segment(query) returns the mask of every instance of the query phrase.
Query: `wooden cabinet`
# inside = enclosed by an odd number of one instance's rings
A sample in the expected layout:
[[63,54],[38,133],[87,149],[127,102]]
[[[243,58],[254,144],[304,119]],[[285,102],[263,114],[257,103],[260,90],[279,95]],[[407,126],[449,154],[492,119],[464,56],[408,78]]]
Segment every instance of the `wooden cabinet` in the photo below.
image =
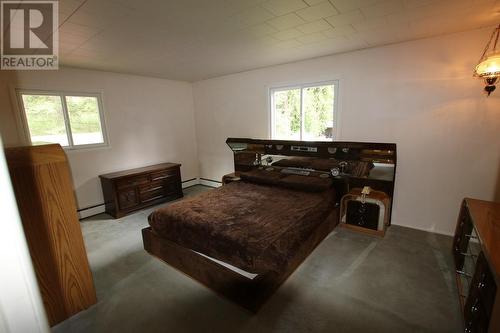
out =
[[164,163],[155,165],[111,173],[100,176],[106,208],[106,212],[115,218],[119,218],[139,209],[171,200],[183,197],[180,170],[180,164],[172,163]]
[[464,331],[469,333],[480,332],[500,332],[500,203],[469,199],[464,199],[461,208],[456,228],[453,244],[453,253],[456,271],[456,277],[461,307],[463,311],[464,325]]
[[96,303],[96,295],[86,253],[81,230],[78,218],[73,186],[68,163],[63,149],[58,145],[45,145],[40,146],[13,148],[6,149],[5,152],[19,211],[41,294],[50,325],[54,325]]

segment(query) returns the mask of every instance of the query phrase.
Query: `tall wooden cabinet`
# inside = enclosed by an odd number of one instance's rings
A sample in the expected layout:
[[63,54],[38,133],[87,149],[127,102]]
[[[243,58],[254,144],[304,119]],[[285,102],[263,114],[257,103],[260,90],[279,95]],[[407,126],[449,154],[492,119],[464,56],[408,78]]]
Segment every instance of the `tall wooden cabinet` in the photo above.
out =
[[62,148],[58,145],[45,145],[28,147],[10,148],[5,150],[6,156],[18,206],[39,286],[50,325],[54,325],[96,303],[96,295],[78,219],[72,181],[66,156]]

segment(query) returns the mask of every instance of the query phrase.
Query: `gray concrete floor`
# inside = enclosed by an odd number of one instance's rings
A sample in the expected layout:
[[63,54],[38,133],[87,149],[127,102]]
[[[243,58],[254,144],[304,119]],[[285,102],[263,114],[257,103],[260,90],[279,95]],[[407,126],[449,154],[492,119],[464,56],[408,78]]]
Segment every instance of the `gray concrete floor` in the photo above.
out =
[[[154,207],[117,220],[103,214],[85,220],[81,223],[98,299],[97,304],[54,327],[53,332],[291,332],[457,332],[461,330],[460,314],[450,254],[451,238],[444,236],[396,226],[390,228],[384,240],[337,228],[291,276],[257,314],[252,314],[221,298],[206,288],[147,253],[143,249],[140,229],[147,226],[147,217]],[[195,195],[209,188],[196,186],[185,190],[186,196]]]

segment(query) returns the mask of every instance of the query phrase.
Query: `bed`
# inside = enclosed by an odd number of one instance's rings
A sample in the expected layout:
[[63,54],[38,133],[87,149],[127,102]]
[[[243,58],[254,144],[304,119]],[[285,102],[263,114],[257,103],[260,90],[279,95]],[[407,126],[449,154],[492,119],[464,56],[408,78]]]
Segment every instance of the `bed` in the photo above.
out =
[[[338,225],[339,213],[337,195],[334,179],[330,172],[317,165],[336,165],[332,158],[322,162],[316,151],[311,150],[314,159],[306,165],[296,166],[298,156],[303,163],[304,151],[294,152],[294,145],[288,146],[289,152],[280,152],[293,159],[270,158],[266,150],[281,149],[287,145],[243,144],[238,142],[233,145],[229,144],[234,153],[235,169],[241,179],[193,197],[187,198],[156,210],[148,218],[150,227],[142,229],[144,248],[150,253],[226,298],[255,313],[314,249]],[[368,160],[360,169],[368,175],[372,167],[372,160]],[[305,143],[304,148],[316,143]],[[355,160],[361,159],[358,153]],[[274,139],[268,142],[278,143]]]
[[189,249],[230,264],[248,272],[260,274],[270,271],[280,272],[284,270],[293,256],[300,250],[300,246],[306,239],[335,208],[335,192],[332,188],[316,192],[312,192],[244,181],[238,181],[185,200],[180,201],[155,211],[149,217],[149,222],[154,232],[161,237]]

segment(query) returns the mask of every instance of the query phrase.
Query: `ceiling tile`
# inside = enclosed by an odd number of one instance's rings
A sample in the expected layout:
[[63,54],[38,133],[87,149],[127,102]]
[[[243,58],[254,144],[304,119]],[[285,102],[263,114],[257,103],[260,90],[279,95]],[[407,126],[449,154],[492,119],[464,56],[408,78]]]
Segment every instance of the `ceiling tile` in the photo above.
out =
[[296,38],[301,36],[304,35],[303,32],[300,31],[294,28],[286,30],[284,30],[277,33],[273,34],[273,37],[283,41],[283,40],[287,40]]
[[349,24],[362,21],[365,19],[364,17],[359,10],[356,10],[344,13],[343,13],[329,17],[326,18],[326,22],[327,21],[333,26]]
[[318,20],[327,17],[338,14],[338,11],[327,1],[318,4],[304,9],[299,10],[295,13],[305,20],[310,22]]
[[380,1],[381,0],[330,0],[330,1],[335,7],[337,9],[342,13],[348,12],[363,7],[365,7]]
[[331,28],[331,25],[326,22],[326,21],[322,19],[317,21],[298,26],[297,25],[297,29],[304,33],[312,33],[326,30]]
[[308,34],[301,37],[298,37],[297,40],[302,43],[305,44],[317,42],[327,39],[327,38],[324,34],[320,32],[315,32],[317,33]]
[[77,36],[83,37],[90,38],[101,32],[104,29],[100,28],[96,28],[69,22],[65,22],[59,29],[59,31],[62,35],[64,33]]
[[308,5],[312,6],[322,2],[326,0],[304,0]]
[[275,15],[279,16],[293,12],[308,6],[305,2],[301,0],[269,0],[261,5]]
[[262,23],[274,17],[274,15],[265,9],[261,7],[254,7],[245,10],[235,15],[232,16],[227,20],[231,23],[236,27],[240,27],[240,28]]
[[273,36],[265,36],[256,40],[257,47],[258,46],[260,46],[265,45],[263,46],[273,45],[279,42],[280,41]]
[[275,28],[279,30],[285,30],[305,23],[305,21],[299,17],[294,13],[289,14],[285,15],[269,20],[267,23],[268,23]]
[[406,8],[413,8],[431,4],[437,1],[438,0],[404,0],[404,4]]
[[276,47],[281,48],[294,48],[302,46],[303,44],[298,41],[294,39],[291,40],[283,41],[277,44],[276,43]]
[[355,29],[359,31],[376,29],[384,26],[387,25],[387,21],[385,17],[376,17],[378,18],[373,18],[357,22],[356,22],[352,24]]
[[280,40],[287,40],[296,38],[304,35],[304,33],[303,33],[298,30],[294,28],[291,29],[285,30],[284,30],[277,33],[273,34],[273,37]]
[[391,1],[386,1],[365,7],[361,8],[362,13],[368,18],[379,17],[397,12],[403,10],[403,2],[400,0],[389,0]]
[[262,36],[277,32],[277,31],[278,30],[266,23],[263,23],[258,25],[247,28],[244,32],[250,34],[250,35],[259,37]]
[[346,25],[342,26],[338,26],[332,29],[323,32],[324,35],[328,38],[333,38],[343,36],[347,36],[356,33],[356,30],[350,25]]

